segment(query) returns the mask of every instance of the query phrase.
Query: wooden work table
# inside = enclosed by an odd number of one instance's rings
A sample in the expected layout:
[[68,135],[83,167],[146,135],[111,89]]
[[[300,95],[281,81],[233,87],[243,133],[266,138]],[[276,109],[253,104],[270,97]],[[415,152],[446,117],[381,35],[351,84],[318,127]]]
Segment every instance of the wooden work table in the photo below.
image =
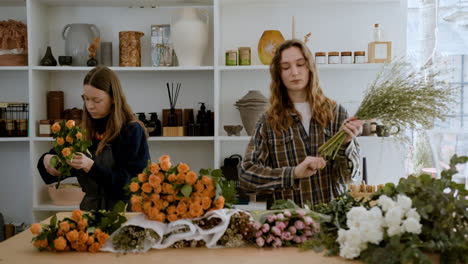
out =
[[[264,248],[260,249],[255,247],[210,249],[204,248],[191,248],[158,250],[154,249],[145,253],[137,254],[130,253],[126,254],[120,254],[105,252],[92,253],[84,252],[61,252],[57,253],[45,252],[40,252],[32,246],[31,239],[34,237],[28,229],[0,243],[0,264],[20,263],[31,264],[38,264],[91,263],[107,264],[108,263],[130,263],[134,264],[143,263],[152,263],[164,264],[168,263],[181,264],[261,264],[283,263],[284,264],[307,263],[319,263],[323,264],[346,263],[363,263],[359,261],[351,261],[338,257],[327,257],[312,250],[300,252],[298,248]],[[60,219],[72,213],[58,213],[57,216]],[[50,218],[42,221],[49,224]],[[134,217],[134,214],[129,214],[128,218]]]

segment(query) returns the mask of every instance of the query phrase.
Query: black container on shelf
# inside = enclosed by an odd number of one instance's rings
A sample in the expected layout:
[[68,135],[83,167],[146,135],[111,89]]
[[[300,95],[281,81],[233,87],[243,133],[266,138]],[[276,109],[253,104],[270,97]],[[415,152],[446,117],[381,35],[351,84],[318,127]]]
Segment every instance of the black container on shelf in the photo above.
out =
[[152,136],[161,136],[162,134],[162,127],[161,122],[158,118],[158,116],[156,112],[148,113],[152,116],[150,116],[150,120],[148,122],[149,135]]
[[146,119],[145,113],[139,112],[141,113],[135,113],[135,115],[137,115],[139,120],[142,122],[145,127],[148,127],[148,121]]
[[186,135],[189,136],[195,136],[195,125],[194,120],[193,111],[190,111],[188,114],[187,128]]

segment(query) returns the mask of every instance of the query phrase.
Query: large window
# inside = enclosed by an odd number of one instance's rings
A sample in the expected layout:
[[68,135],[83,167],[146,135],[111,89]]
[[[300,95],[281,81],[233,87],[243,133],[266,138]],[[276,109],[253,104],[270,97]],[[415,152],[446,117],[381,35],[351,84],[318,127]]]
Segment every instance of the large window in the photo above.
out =
[[459,101],[453,107],[454,113],[446,122],[436,124],[437,127],[443,129],[468,129],[468,0],[408,0],[408,18],[407,51],[409,56],[422,63],[435,45],[435,55],[439,60],[443,60],[451,71],[447,77],[449,82],[460,88],[460,94]]

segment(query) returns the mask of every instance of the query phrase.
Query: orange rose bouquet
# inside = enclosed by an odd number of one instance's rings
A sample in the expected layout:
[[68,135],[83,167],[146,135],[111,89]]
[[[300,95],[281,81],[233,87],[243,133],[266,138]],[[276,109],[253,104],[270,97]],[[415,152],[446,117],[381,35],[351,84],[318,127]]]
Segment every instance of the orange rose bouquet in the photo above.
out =
[[207,211],[220,209],[224,208],[226,200],[223,194],[223,188],[229,191],[229,196],[235,195],[235,188],[232,182],[227,189],[222,183],[220,169],[212,172],[205,170],[201,171],[206,173],[198,175],[194,172],[189,170],[189,166],[184,163],[180,163],[176,166],[172,166],[170,158],[167,154],[159,158],[159,163],[152,162],[148,162],[148,167],[136,177],[132,178],[127,187],[132,195],[131,198],[132,210],[136,212],[141,212],[146,215],[149,219],[161,222],[171,222],[185,218],[195,218],[204,215]]
[[124,217],[126,206],[123,202],[118,202],[112,211],[107,211],[103,210],[95,211],[95,210],[85,213],[78,209],[72,212],[72,216],[58,221],[57,216],[53,216],[49,224],[44,224],[36,223],[30,226],[30,230],[33,235],[33,245],[41,251],[46,251],[55,252],[64,251],[97,252],[107,241],[110,235],[122,225],[127,219]]
[[74,120],[68,120],[67,122],[55,123],[51,126],[52,133],[55,140],[54,145],[54,149],[58,156],[54,156],[50,161],[50,166],[56,168],[58,165],[58,170],[60,174],[55,188],[59,188],[61,179],[65,176],[71,176],[70,172],[71,166],[65,162],[67,160],[71,160],[74,154],[79,152],[84,153],[90,157],[92,157],[87,148],[93,144],[90,140],[84,140],[83,138],[86,131],[81,131],[80,126],[76,126]]

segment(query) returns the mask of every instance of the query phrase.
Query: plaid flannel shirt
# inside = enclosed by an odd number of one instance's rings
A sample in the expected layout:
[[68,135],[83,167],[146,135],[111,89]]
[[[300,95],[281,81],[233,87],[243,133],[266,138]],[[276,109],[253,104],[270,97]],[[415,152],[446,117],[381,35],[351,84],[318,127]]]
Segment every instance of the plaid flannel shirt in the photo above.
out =
[[273,129],[267,122],[266,113],[261,117],[257,124],[246,151],[244,159],[241,165],[240,183],[242,189],[257,193],[267,193],[273,202],[278,199],[292,199],[302,207],[308,200],[313,204],[326,203],[346,190],[346,184],[359,175],[359,164],[360,160],[358,143],[353,139],[348,145],[342,146],[334,160],[327,160],[325,169],[319,170],[311,177],[300,179],[294,179],[294,168],[308,156],[318,157],[318,148],[338,132],[347,116],[346,110],[339,104],[336,109],[334,119],[324,128],[312,118],[309,127],[310,135],[306,132],[298,115],[291,112],[295,123],[280,135],[275,134]]

